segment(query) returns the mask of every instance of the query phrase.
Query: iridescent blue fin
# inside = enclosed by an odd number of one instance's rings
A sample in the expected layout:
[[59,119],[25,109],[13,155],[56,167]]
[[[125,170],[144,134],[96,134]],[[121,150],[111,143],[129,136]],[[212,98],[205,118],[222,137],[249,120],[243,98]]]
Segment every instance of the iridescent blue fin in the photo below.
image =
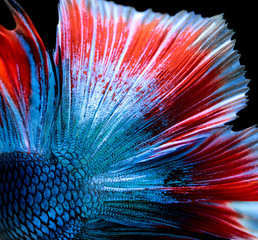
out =
[[240,224],[241,215],[228,204],[233,201],[258,201],[258,174],[257,170],[258,164],[257,158],[258,150],[258,133],[254,127],[234,134],[229,128],[219,128],[212,131],[209,136],[204,134],[201,139],[186,139],[182,142],[174,143],[174,147],[161,146],[147,155],[143,155],[110,167],[106,173],[92,178],[96,187],[102,189],[103,205],[103,218],[134,226],[149,227],[160,227],[167,226],[185,229],[194,232],[205,232],[218,237],[245,239],[253,239],[251,230]]
[[196,233],[189,231],[176,228],[171,229],[171,227],[156,228],[146,227],[139,230],[139,226],[137,227],[129,226],[120,224],[116,222],[107,221],[103,220],[98,221],[93,223],[89,223],[85,224],[85,228],[83,228],[81,234],[78,235],[78,238],[82,239],[93,240],[99,239],[100,240],[140,240],[138,239],[145,240],[153,239],[158,240],[198,240],[202,239],[219,240],[227,240],[227,239],[210,235],[206,233]]

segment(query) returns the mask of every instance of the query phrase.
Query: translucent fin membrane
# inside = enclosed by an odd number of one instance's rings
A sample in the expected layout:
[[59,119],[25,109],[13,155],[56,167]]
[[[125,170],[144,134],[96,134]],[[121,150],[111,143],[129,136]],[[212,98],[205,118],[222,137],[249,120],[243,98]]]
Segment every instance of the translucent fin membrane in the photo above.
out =
[[55,112],[56,110],[58,90],[57,76],[54,76],[55,70],[52,65],[43,43],[33,25],[27,15],[15,1],[6,1],[13,15],[17,27],[11,31],[0,26],[0,121],[0,152],[20,151],[41,153],[45,152],[50,141],[50,134]]
[[244,226],[249,229],[250,233],[253,234],[258,240],[258,203],[257,201],[255,202],[235,202],[231,204],[232,208],[234,209],[242,215],[240,222]]

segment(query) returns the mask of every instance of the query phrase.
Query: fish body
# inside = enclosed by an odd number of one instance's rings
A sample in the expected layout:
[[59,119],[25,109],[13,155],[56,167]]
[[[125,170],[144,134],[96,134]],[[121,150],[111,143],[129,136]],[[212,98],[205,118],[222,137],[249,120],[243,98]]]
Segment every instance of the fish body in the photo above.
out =
[[48,239],[49,237],[52,239],[69,239],[75,235],[80,225],[79,219],[83,217],[82,209],[84,194],[79,185],[79,181],[64,167],[59,163],[53,161],[48,163],[48,161],[40,156],[15,152],[8,154],[2,154],[0,167],[1,171],[1,195],[0,199],[1,207],[1,232],[1,239]]
[[257,224],[256,213],[249,213],[258,200],[258,135],[256,126],[236,132],[225,124],[235,119],[237,114],[246,104],[247,81],[232,39],[232,32],[228,29],[221,15],[208,18],[184,11],[172,16],[146,11],[141,13],[132,8],[100,0],[61,0],[59,6],[59,20],[55,52],[47,50],[31,21],[22,8],[14,0],[6,1],[17,25],[13,31],[0,26],[0,240],[33,239],[104,239],[257,239]]

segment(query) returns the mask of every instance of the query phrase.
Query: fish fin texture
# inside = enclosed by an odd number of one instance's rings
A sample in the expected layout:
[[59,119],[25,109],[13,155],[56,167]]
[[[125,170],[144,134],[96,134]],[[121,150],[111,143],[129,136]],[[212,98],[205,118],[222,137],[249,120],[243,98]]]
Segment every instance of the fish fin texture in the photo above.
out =
[[[162,149],[162,146],[148,157],[128,162],[122,166],[117,166],[101,176],[94,178],[95,184],[101,187],[104,204],[103,217],[112,220],[142,227],[151,226],[158,227],[169,226],[199,233],[208,233],[218,237],[223,237],[229,239],[256,239],[254,234],[255,230],[254,225],[257,221],[257,212],[248,215],[245,211],[250,210],[253,205],[257,207],[258,199],[258,163],[257,159],[258,141],[257,129],[253,128],[234,133],[228,128],[220,128],[212,131],[209,137],[193,143],[188,143],[173,149]],[[234,202],[235,201],[242,201],[242,205]],[[247,223],[245,215],[249,216]]]
[[248,81],[244,78],[244,70],[239,61],[239,56],[234,49],[232,35],[221,15],[209,18],[183,11],[174,16],[164,15],[147,11],[139,13],[133,8],[121,6],[111,2],[88,0],[61,0],[59,7],[59,17],[58,32],[55,60],[57,65],[61,57],[62,94],[55,125],[52,147],[53,153],[65,164],[77,169],[84,168],[96,190],[101,192],[99,201],[103,202],[102,217],[106,220],[132,226],[161,228],[169,226],[174,229],[180,229],[199,234],[206,234],[229,239],[255,239],[239,221],[240,216],[229,204],[233,201],[258,201],[257,182],[257,130],[253,127],[237,133],[224,125],[236,118],[237,112],[245,106]]
[[88,239],[97,240],[95,239],[104,240],[140,240],[138,239],[145,240],[151,239],[160,240],[205,240],[227,240],[229,239],[214,236],[210,234],[204,233],[195,233],[190,231],[184,230],[177,228],[173,228],[173,232],[170,227],[163,226],[163,228],[147,227],[141,228],[140,232],[138,227],[121,224],[113,221],[99,220],[93,223],[87,223],[82,229],[81,233],[77,235],[77,239]]
[[[143,153],[162,144],[177,141],[184,137],[193,135],[221,126],[235,118],[237,112],[245,106],[248,81],[244,78],[244,71],[238,60],[239,56],[233,49],[235,42],[231,40],[232,32],[228,29],[221,15],[210,18],[204,18],[199,15],[182,11],[174,16],[164,15],[150,11],[138,12],[133,8],[117,5],[113,2],[86,0],[60,1],[57,44],[56,63],[58,63],[60,54],[62,65],[63,93],[55,127],[55,134],[52,146],[56,156],[63,156],[70,159],[79,159],[89,170],[92,175],[104,172],[112,165]],[[77,154],[73,156],[76,148]]]
[[112,2],[89,0],[60,0],[58,34],[53,66],[51,59],[34,27],[26,14],[14,0],[6,1],[16,22],[15,30],[8,30],[0,26],[0,153],[18,151],[46,155],[51,152],[65,164],[70,164],[85,175],[98,193],[100,208],[99,217],[106,221],[97,223],[101,226],[86,224],[81,236],[90,239],[131,239],[139,237],[138,229],[144,230],[142,239],[150,237],[157,239],[205,239],[209,237],[231,239],[256,239],[257,231],[258,173],[258,132],[254,127],[235,133],[225,124],[236,118],[237,112],[245,106],[248,81],[244,78],[244,71],[238,60],[239,56],[233,48],[232,31],[228,30],[222,16],[207,18],[183,11],[173,16],[158,14],[149,10],[141,13],[132,8],[118,5]]
[[14,1],[14,0],[6,1],[6,2],[12,14],[17,27],[13,30],[6,29],[0,25],[0,153],[4,152],[21,151],[30,153],[33,152],[40,154],[46,154],[49,149],[49,145],[51,141],[50,135],[57,106],[59,90],[55,65],[51,63],[49,55],[45,48],[43,43],[35,28],[29,18],[21,7]]

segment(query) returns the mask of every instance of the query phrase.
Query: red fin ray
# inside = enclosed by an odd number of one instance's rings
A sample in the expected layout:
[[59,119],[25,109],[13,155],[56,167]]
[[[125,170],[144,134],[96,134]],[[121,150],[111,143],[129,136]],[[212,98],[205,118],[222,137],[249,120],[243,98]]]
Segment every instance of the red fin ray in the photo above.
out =
[[[238,60],[238,56],[234,49],[234,43],[231,39],[232,31],[228,30],[222,16],[216,16],[212,18],[203,18],[193,13],[181,12],[174,16],[158,14],[150,11],[139,13],[131,8],[117,5],[111,2],[70,0],[61,2],[59,8],[60,18],[58,29],[57,47],[59,45],[63,69],[63,94],[59,113],[57,119],[55,139],[56,149],[68,148],[65,146],[80,145],[84,150],[85,154],[84,158],[93,164],[101,159],[103,168],[145,152],[152,146],[156,147],[162,144],[180,140],[223,125],[236,117],[236,113],[245,106],[247,86],[243,70]],[[56,62],[59,55],[56,51]]]

